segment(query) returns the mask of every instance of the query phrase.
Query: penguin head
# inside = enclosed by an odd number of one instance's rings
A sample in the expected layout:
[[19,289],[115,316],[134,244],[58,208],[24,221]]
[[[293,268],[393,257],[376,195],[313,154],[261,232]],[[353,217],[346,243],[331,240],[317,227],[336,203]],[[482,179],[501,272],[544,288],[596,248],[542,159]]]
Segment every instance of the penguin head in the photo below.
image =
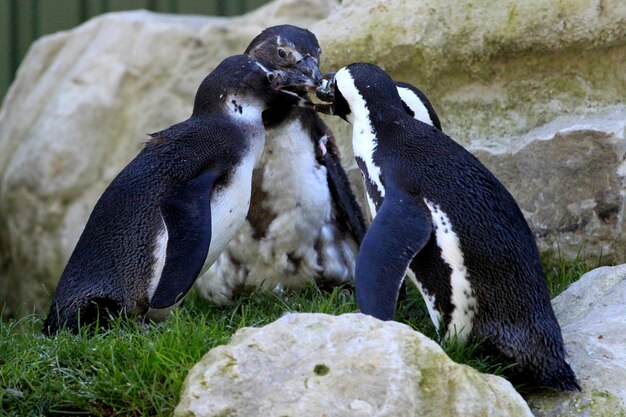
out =
[[330,104],[315,105],[315,109],[326,114],[336,115],[351,123],[357,118],[369,114],[369,103],[379,102],[384,104],[383,108],[397,108],[404,112],[403,104],[393,80],[378,66],[367,63],[354,63],[337,71],[332,78],[322,77],[316,93],[321,100],[328,101],[333,100]]
[[247,55],[236,55],[224,59],[202,82],[197,91],[192,116],[199,116],[206,114],[223,111],[225,108],[236,113],[242,114],[245,108],[252,107],[261,112],[271,107],[287,104],[305,107],[310,107],[308,99],[284,88],[297,82],[301,82],[299,73],[294,71],[290,73],[276,69],[272,70],[270,64],[261,60],[253,59]]
[[310,78],[308,87],[312,87],[320,79],[319,60],[321,49],[315,35],[308,30],[291,25],[278,25],[266,29],[252,40],[245,52],[249,56],[272,63],[274,68],[282,70],[299,72]]

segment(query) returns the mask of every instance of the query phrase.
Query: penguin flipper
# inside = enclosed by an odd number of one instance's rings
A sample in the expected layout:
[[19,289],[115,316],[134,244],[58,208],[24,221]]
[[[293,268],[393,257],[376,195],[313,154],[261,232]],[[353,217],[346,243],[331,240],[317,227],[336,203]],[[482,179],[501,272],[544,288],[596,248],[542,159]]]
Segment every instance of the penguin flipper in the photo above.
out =
[[356,291],[357,303],[361,312],[383,320],[393,320],[399,289],[411,261],[430,239],[432,231],[432,221],[430,213],[421,195],[409,194],[387,183],[383,203],[368,230],[362,243],[356,264]]
[[157,287],[149,303],[150,307],[160,309],[170,307],[182,298],[189,290],[197,278],[206,259],[211,239],[211,210],[210,203],[213,186],[218,176],[215,172],[208,170],[197,177],[185,183],[175,186],[173,190],[164,197],[160,206],[161,213],[167,230],[168,237],[165,264]]

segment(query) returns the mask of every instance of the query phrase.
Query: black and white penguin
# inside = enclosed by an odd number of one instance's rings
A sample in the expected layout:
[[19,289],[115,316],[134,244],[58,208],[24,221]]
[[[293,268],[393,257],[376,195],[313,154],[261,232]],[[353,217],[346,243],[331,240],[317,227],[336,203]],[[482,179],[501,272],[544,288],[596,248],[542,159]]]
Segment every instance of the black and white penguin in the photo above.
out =
[[[286,103],[263,112],[266,134],[265,150],[254,170],[250,211],[242,228],[208,272],[198,279],[196,287],[204,298],[216,304],[227,304],[246,287],[261,287],[268,290],[299,289],[313,282],[321,286],[326,286],[352,282],[358,245],[365,233],[365,225],[361,209],[356,201],[345,172],[341,165],[339,152],[331,131],[315,111]],[[315,35],[309,31],[292,25],[281,25],[268,28],[252,40],[245,53],[256,59],[262,59],[272,64],[273,68],[300,72],[316,79],[320,76],[318,65],[321,50]],[[306,87],[299,91],[305,96]]]
[[99,315],[100,325],[106,325],[107,314],[97,314],[103,310],[158,320],[166,319],[168,311],[179,303],[193,284],[202,268],[212,264],[241,226],[248,211],[251,193],[252,171],[264,147],[263,111],[285,100],[293,104],[303,99],[296,94],[278,90],[280,83],[290,83],[284,73],[270,70],[268,66],[245,55],[237,55],[226,59],[203,80],[196,94],[192,116],[185,121],[153,134],[141,152],[120,173],[107,188],[97,203],[59,281],[48,316],[43,327],[43,334],[54,334],[64,326],[77,333],[80,324],[93,323]]
[[[404,110],[413,118],[442,130],[439,118],[430,101],[424,93],[416,87],[408,83],[393,80],[400,96]],[[315,91],[318,98],[324,101],[329,102],[334,101],[335,85],[335,72],[329,72],[321,76]],[[375,205],[369,194],[366,191],[365,198],[369,207],[369,220],[371,221],[375,214]],[[332,114],[332,106],[322,106],[317,107],[319,112]],[[405,296],[405,291],[401,290],[401,296]],[[404,289],[404,281],[402,286]]]
[[356,266],[356,295],[360,311],[384,320],[393,320],[399,287],[406,273],[417,286],[425,299],[433,322],[446,335],[465,341],[470,337],[483,340],[519,365],[518,369],[533,383],[561,390],[580,389],[575,375],[565,360],[566,353],[558,323],[551,306],[547,286],[533,235],[514,199],[502,184],[470,153],[436,128],[413,118],[406,110],[392,79],[380,68],[372,64],[356,63],[336,72],[334,102],[321,110],[341,116],[353,123],[353,146],[356,160],[364,175],[367,192],[373,202],[374,218],[362,243]]

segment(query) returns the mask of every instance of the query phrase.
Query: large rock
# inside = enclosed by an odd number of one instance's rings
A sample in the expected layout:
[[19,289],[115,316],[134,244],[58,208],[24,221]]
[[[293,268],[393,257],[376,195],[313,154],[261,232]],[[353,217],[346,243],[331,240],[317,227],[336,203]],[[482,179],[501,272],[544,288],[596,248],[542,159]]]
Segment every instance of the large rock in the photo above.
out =
[[[519,203],[537,237],[541,250],[559,249],[574,257],[583,244],[588,252],[623,261],[626,250],[626,224],[623,219],[624,202],[626,99],[626,2],[619,0],[562,0],[499,1],[496,8],[491,1],[391,0],[345,0],[331,15],[314,26],[324,51],[323,64],[331,70],[359,60],[378,63],[396,79],[410,82],[424,89],[439,113],[444,131],[471,150],[501,179]],[[333,126],[347,138],[349,129],[334,121]]]
[[579,378],[583,389],[581,393],[575,395],[563,394],[533,396],[528,399],[537,417],[605,417],[626,416],[626,265],[599,268],[588,273],[553,300],[554,309],[562,327],[563,335],[569,354],[569,362]]
[[360,314],[333,316],[318,314],[289,314],[262,328],[246,328],[238,331],[229,344],[212,349],[189,371],[175,416],[215,417],[220,416],[242,417],[267,416],[388,417],[417,416],[453,417],[460,416],[532,416],[526,403],[506,380],[492,375],[481,374],[467,366],[453,363],[436,343],[406,326],[395,322],[385,322]]
[[[626,104],[626,3],[620,0],[502,1],[496,7],[484,0],[463,2],[379,0],[279,0],[246,16],[233,18],[180,17],[140,12],[109,14],[94,19],[76,29],[44,38],[32,45],[0,110],[0,298],[8,303],[3,314],[12,316],[20,305],[42,310],[81,232],[93,205],[108,183],[139,150],[147,132],[156,131],[189,116],[197,84],[222,58],[242,51],[251,39],[266,26],[288,22],[313,29],[324,47],[323,66],[330,70],[357,60],[376,62],[396,77],[419,85],[431,98],[442,119],[444,130],[471,150],[500,177],[519,202],[544,251],[560,244],[561,252],[574,255],[584,241],[587,251],[622,260],[626,251],[624,199]],[[351,157],[349,124],[332,120],[352,179],[360,177]]]

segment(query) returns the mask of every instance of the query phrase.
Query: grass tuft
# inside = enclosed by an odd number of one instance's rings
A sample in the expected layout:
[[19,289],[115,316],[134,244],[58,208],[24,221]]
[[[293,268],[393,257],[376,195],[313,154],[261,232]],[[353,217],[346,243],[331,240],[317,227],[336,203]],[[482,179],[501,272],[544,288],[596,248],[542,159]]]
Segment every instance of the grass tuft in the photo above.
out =
[[[89,329],[83,329],[79,336],[65,331],[54,337],[44,337],[39,333],[44,322],[40,316],[30,315],[18,320],[0,323],[0,415],[23,416],[62,415],[139,416],[170,415],[178,401],[179,393],[188,370],[213,347],[227,343],[233,333],[241,327],[266,325],[288,312],[318,312],[336,315],[358,311],[353,295],[348,289],[336,288],[331,292],[324,292],[316,288],[310,288],[302,292],[278,294],[255,292],[239,299],[234,305],[223,308],[209,305],[193,292],[167,322],[151,326],[148,332],[139,324],[120,319],[113,319],[110,331],[92,330],[92,337],[87,337]],[[511,366],[482,352],[480,343],[463,345],[451,340],[440,340],[418,291],[409,285],[408,295],[398,306],[397,319],[441,343],[444,349],[453,360],[473,367],[481,371],[506,376]],[[570,262],[560,257],[544,260],[551,295],[555,295],[600,262],[578,258]]]

